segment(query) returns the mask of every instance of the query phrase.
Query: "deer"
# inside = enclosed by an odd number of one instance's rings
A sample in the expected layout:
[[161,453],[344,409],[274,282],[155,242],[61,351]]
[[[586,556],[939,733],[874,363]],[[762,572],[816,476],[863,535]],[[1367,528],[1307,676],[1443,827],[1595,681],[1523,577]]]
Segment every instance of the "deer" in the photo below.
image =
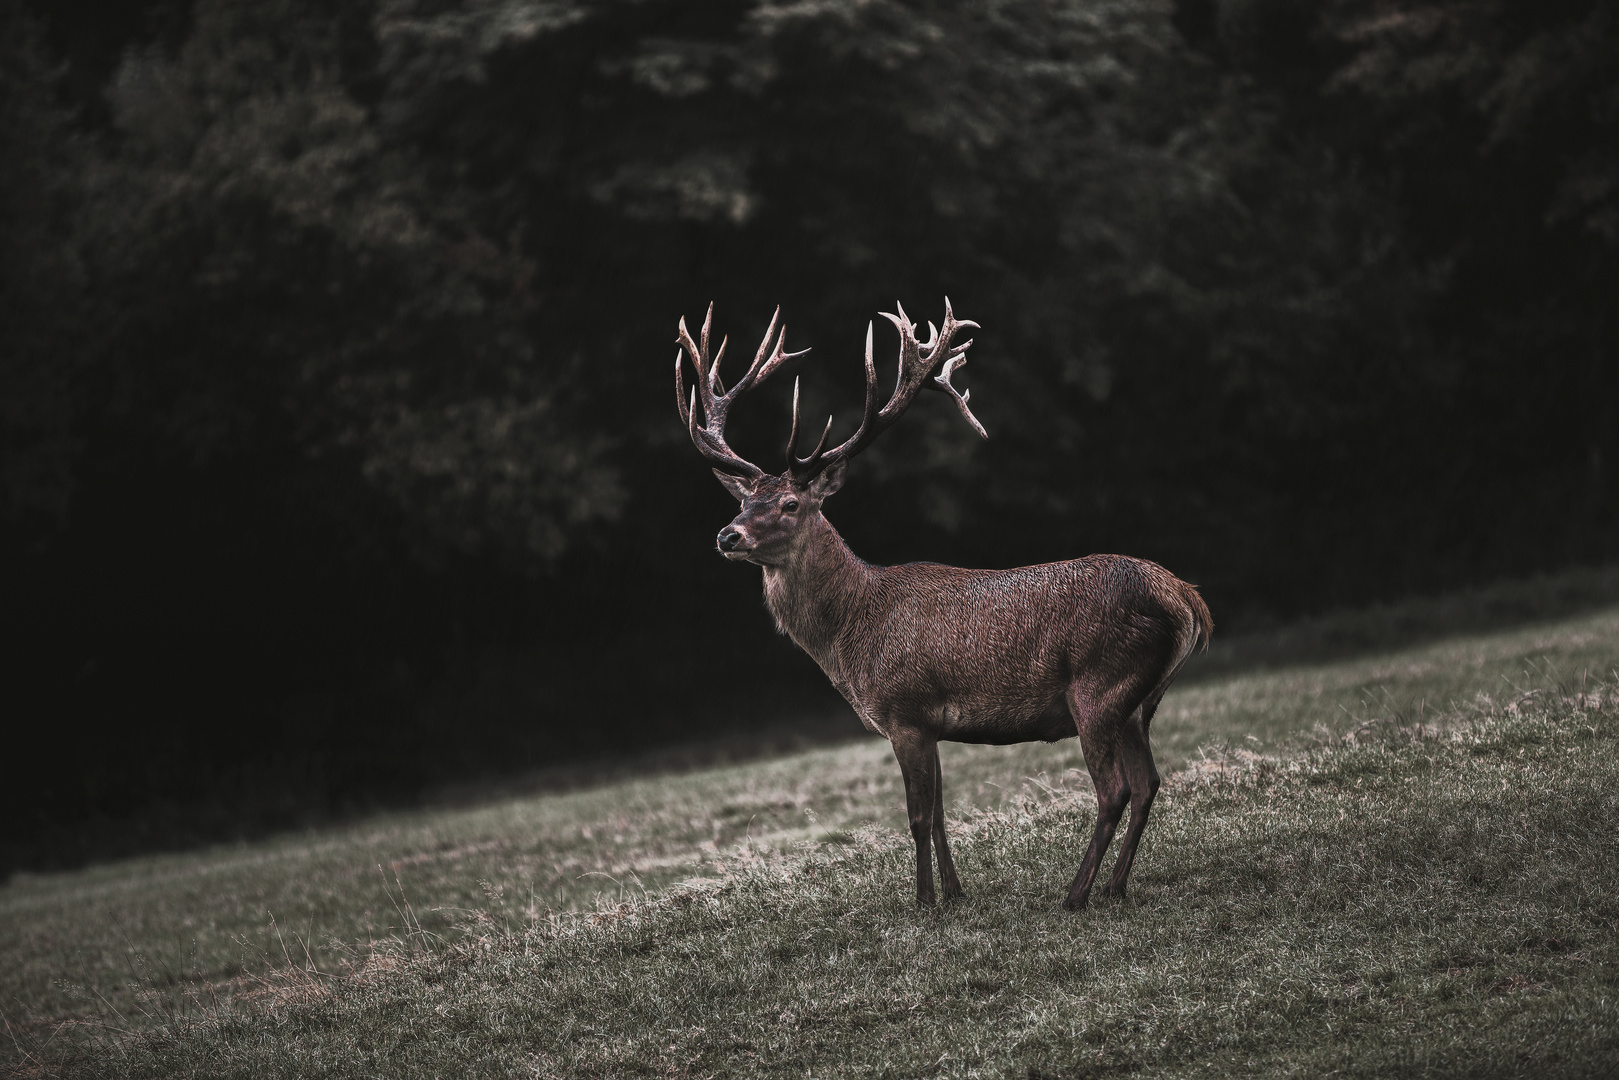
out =
[[[696,341],[680,318],[675,363],[676,407],[690,438],[741,510],[717,535],[716,550],[727,559],[762,567],[764,603],[782,631],[816,662],[867,730],[887,738],[901,770],[915,855],[917,903],[934,905],[933,853],[946,900],[964,895],[946,836],[939,741],[1001,745],[1078,737],[1098,803],[1094,833],[1063,904],[1081,910],[1127,806],[1128,827],[1103,896],[1122,898],[1160,781],[1149,743],[1149,724],[1168,687],[1197,647],[1207,647],[1214,623],[1197,589],[1146,559],[1104,554],[1007,570],[966,569],[932,563],[874,566],[854,554],[822,510],[844,482],[849,462],[904,414],[923,388],[947,394],[980,437],[989,435],[969,408],[969,393],[951,384],[973,339],[955,340],[978,323],[956,319],[946,297],[943,323],[921,342],[903,307],[882,315],[899,330],[900,346],[895,388],[880,409],[870,321],[865,338],[865,403],[860,425],[850,437],[830,449],[831,416],[809,456],[798,457],[799,381],[795,377],[786,469],[773,475],[738,455],[726,444],[726,420],[735,401],[803,352],[786,353],[786,328],[778,306],[750,367],[727,391],[719,373],[728,339],[709,357],[712,303]],[[688,361],[696,375],[689,393],[684,378]]]

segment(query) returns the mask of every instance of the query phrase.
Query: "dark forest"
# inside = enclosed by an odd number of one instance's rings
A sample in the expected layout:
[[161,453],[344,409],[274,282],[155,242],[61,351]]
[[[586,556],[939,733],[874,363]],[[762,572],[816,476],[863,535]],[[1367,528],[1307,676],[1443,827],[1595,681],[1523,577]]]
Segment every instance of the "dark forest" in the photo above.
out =
[[[1092,0],[712,2],[585,0],[32,0],[0,6],[0,587],[7,694],[0,871],[232,836],[415,799],[437,788],[820,715],[844,706],[762,610],[757,573],[717,558],[713,537],[735,510],[682,429],[672,398],[676,323],[704,313],[749,354],[779,303],[793,349],[813,348],[737,408],[732,445],[769,469],[780,466],[795,375],[809,416],[836,415],[835,440],[859,421],[865,325],[898,302],[925,326],[945,305],[981,325],[962,384],[991,437],[981,442],[935,394],[859,461],[828,514],[865,559],[1002,567],[1114,550],[1156,560],[1201,588],[1223,631],[1619,556],[1619,4],[1609,0]],[[896,336],[877,318],[878,373],[891,385]]]

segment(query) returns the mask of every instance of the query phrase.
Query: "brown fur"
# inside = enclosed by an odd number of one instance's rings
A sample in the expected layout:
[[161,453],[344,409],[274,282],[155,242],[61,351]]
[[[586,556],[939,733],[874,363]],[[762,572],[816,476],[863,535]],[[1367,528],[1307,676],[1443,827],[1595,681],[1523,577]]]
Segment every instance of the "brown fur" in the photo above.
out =
[[1162,695],[1194,648],[1207,643],[1213,622],[1197,590],[1151,562],[1110,554],[1002,571],[970,570],[931,564],[876,567],[856,557],[821,511],[821,503],[842,484],[841,462],[803,485],[785,476],[742,478],[716,473],[744,505],[722,535],[722,553],[763,566],[765,601],[780,627],[816,661],[869,729],[889,739],[902,769],[917,858],[917,895],[920,903],[934,902],[931,848],[935,847],[945,896],[961,894],[944,831],[938,740],[1000,744],[1079,736],[1098,799],[1098,817],[1091,846],[1067,895],[1067,907],[1082,907],[1126,805],[1131,808],[1129,827],[1105,893],[1121,896],[1159,781],[1148,743],[1150,721]]

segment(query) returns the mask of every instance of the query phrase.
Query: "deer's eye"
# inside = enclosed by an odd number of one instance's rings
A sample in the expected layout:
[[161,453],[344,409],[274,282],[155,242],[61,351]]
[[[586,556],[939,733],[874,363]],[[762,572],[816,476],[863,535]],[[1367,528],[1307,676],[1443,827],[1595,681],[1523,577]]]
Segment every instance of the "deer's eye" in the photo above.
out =
[[799,502],[795,499],[788,499],[780,506],[783,513],[795,513],[799,508]]

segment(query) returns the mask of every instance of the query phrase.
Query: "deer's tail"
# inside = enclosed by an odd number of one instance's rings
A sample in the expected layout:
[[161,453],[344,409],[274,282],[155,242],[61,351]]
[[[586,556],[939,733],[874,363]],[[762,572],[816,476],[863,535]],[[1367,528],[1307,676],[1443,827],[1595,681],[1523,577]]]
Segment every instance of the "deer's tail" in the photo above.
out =
[[1206,650],[1213,630],[1212,616],[1196,587],[1182,582],[1177,582],[1190,619],[1190,625],[1183,624],[1177,656],[1155,694],[1159,695],[1166,689],[1193,653],[1200,649]]
[[1194,641],[1187,654],[1198,649],[1207,650],[1214,627],[1212,617],[1196,586],[1183,584],[1183,596],[1192,613],[1196,634]]
[[1182,598],[1191,617],[1191,626],[1184,626],[1176,659],[1161,680],[1144,701],[1142,717],[1144,726],[1150,723],[1162,697],[1192,654],[1199,649],[1207,650],[1213,629],[1212,616],[1196,587],[1185,583],[1179,583]]

